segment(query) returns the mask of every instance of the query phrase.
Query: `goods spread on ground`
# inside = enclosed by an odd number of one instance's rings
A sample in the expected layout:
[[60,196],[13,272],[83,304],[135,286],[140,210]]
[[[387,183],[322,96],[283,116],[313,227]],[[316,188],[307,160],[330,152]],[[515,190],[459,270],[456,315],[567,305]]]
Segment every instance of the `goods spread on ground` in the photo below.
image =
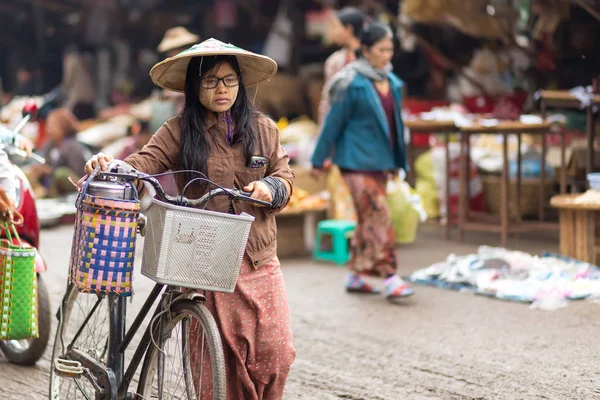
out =
[[415,283],[463,291],[467,291],[500,299],[527,303],[531,303],[532,308],[554,309],[566,306],[568,300],[600,298],[600,269],[590,264],[548,253],[537,256],[518,251],[511,251],[501,248],[481,246],[477,253],[463,256],[451,255],[444,261],[414,272],[408,279]]

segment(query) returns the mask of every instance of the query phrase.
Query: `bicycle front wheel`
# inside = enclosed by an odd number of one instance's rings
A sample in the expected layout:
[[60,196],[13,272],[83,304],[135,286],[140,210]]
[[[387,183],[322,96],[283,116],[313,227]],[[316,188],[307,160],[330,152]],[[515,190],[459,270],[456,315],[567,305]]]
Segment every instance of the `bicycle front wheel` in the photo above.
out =
[[138,392],[144,399],[203,399],[226,400],[226,381],[224,356],[219,331],[213,316],[205,306],[193,301],[185,301],[175,305],[169,310],[169,314],[152,323],[151,329],[154,333],[146,355],[140,376]]

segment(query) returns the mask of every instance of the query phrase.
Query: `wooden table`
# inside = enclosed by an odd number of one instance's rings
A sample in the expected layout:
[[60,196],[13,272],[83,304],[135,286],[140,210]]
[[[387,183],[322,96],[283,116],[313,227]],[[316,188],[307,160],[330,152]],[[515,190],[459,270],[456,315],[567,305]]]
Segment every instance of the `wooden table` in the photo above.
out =
[[581,101],[574,96],[568,91],[558,91],[542,90],[540,94],[540,105],[542,116],[546,118],[547,108],[585,109],[586,113],[586,131],[588,155],[586,162],[586,174],[592,172],[594,167],[594,152],[595,130],[595,122],[596,116],[594,110],[595,106],[600,105],[600,96],[596,96],[592,97],[590,105],[583,108]]
[[445,187],[446,201],[446,214],[447,219],[446,228],[446,239],[450,239],[451,226],[450,203],[450,159],[449,150],[450,136],[457,133],[458,129],[453,121],[449,120],[445,121],[439,121],[419,119],[405,119],[404,124],[409,131],[410,140],[407,146],[407,153],[408,164],[410,168],[409,174],[409,182],[414,185],[415,184],[414,173],[414,169],[412,155],[413,149],[412,145],[413,133],[436,134],[440,134],[444,136],[445,140],[445,155],[446,177]]
[[[489,126],[477,123],[471,126],[460,127],[461,139],[461,165],[460,169],[459,224],[460,240],[464,241],[464,231],[484,231],[501,233],[501,245],[506,248],[509,231],[516,232],[548,228],[556,229],[555,224],[544,224],[544,188],[546,177],[546,170],[545,172],[547,147],[545,136],[551,133],[551,124],[547,122],[535,124],[526,124],[516,121],[502,121],[495,125]],[[469,221],[469,202],[470,136],[482,134],[502,135],[502,142],[503,164],[501,182],[501,200],[500,225],[487,223],[473,223]],[[509,223],[509,175],[508,138],[512,133],[518,137],[516,197],[520,199],[521,187],[521,150],[522,134],[540,134],[542,139],[541,177],[539,215],[540,223],[518,221],[517,225],[511,227]],[[563,130],[561,140],[561,162],[560,185],[561,194],[566,192],[565,136]],[[520,202],[516,201],[516,213],[520,218]]]
[[551,200],[551,206],[559,209],[560,229],[560,251],[561,255],[569,257],[596,265],[598,252],[596,244],[596,237],[597,219],[600,209],[600,204],[578,204],[573,201],[581,194],[564,194],[555,196]]

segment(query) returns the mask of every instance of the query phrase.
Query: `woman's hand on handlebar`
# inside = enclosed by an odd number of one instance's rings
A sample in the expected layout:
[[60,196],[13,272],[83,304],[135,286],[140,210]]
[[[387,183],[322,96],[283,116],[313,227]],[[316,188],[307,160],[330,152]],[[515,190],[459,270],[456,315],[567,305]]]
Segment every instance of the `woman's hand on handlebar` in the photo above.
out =
[[[273,201],[271,192],[269,188],[265,183],[258,181],[254,181],[245,186],[242,190],[252,193],[251,198],[261,200],[270,203]],[[254,203],[251,203],[253,206],[262,207],[261,205]]]
[[112,156],[103,154],[104,153],[98,153],[91,158],[85,165],[85,170],[87,174],[92,173],[95,168],[100,164],[101,170],[107,170],[110,162],[114,159]]

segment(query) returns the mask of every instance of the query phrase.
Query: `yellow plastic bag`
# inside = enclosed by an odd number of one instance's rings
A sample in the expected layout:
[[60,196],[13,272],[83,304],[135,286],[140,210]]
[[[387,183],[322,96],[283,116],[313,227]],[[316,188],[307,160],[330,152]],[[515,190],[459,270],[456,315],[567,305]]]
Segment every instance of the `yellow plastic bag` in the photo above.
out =
[[433,165],[433,155],[431,151],[427,151],[417,157],[414,163],[414,171],[417,177],[428,181],[435,182],[434,170]]
[[338,167],[332,164],[329,174],[327,184],[327,188],[330,195],[329,218],[342,220],[357,221],[357,217],[355,211],[352,197]]
[[440,218],[440,213],[439,194],[434,174],[433,157],[431,150],[419,156],[415,161],[414,168],[416,175],[415,189],[422,201],[424,210],[427,214],[428,218]]
[[422,201],[424,210],[427,214],[428,218],[440,218],[440,207],[438,195],[438,190],[435,181],[433,182],[424,179],[418,178],[416,180],[415,191],[420,197]]
[[427,215],[423,209],[420,198],[412,188],[404,181],[403,177],[398,177],[388,181],[386,190],[388,203],[390,208],[391,219],[395,230],[397,243],[410,243],[415,240],[419,222],[425,221]]

